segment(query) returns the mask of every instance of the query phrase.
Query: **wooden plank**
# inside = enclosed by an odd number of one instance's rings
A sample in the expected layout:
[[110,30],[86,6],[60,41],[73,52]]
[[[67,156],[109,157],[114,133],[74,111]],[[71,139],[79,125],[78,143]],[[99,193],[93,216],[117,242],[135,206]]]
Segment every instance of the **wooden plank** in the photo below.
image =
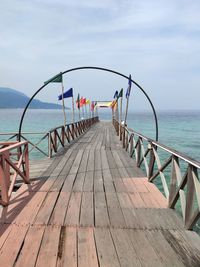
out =
[[91,192],[83,192],[82,198],[81,209],[80,221],[80,225],[84,227],[90,226],[94,226],[94,214],[93,197],[93,193]]
[[132,202],[134,208],[145,208],[146,206],[145,202],[144,202],[139,193],[135,192],[136,193],[129,193],[129,196]]
[[99,150],[95,149],[95,153],[94,151],[95,155],[95,171],[100,171],[102,168],[101,159],[101,155]]
[[93,190],[94,184],[94,172],[92,171],[88,171],[87,173],[86,171],[85,178],[85,179],[83,187],[83,191],[90,192],[94,191]]
[[100,151],[101,151],[101,156],[102,168],[103,170],[108,169],[109,169],[109,166],[106,153],[105,149],[102,148]]
[[133,246],[140,261],[143,267],[144,266],[164,266],[161,260],[158,256],[154,249],[152,247],[150,243],[145,234],[145,231],[137,230],[126,230],[131,240]]
[[70,170],[69,174],[72,174],[77,173],[80,165],[83,154],[83,150],[79,150],[76,157]]
[[61,230],[61,235],[60,240],[61,238],[61,244],[62,244],[59,249],[58,259],[57,263],[57,267],[64,267],[68,266],[72,267],[76,267],[78,266],[77,253],[77,237],[76,228],[68,227],[62,227]]
[[50,217],[52,213],[58,197],[59,193],[60,192],[49,192],[46,197],[35,219],[34,224],[37,225],[43,225],[48,224]]
[[108,208],[108,211],[110,223],[111,226],[117,228],[125,228],[126,226],[126,225],[123,214],[121,210],[121,208],[115,207],[111,207],[113,208]]
[[12,225],[8,224],[0,224],[0,251],[1,249],[10,233],[12,229]]
[[133,208],[133,205],[130,198],[128,193],[121,192],[123,193],[117,193],[117,194],[121,208]]
[[37,261],[35,266],[38,267],[48,266],[49,267],[55,267],[56,265],[58,252],[59,246],[60,230],[62,229],[59,227],[47,226],[45,230],[39,253],[38,256]]
[[174,266],[181,267],[185,266],[181,260],[181,259],[176,253],[170,245],[166,240],[160,231],[146,231],[145,233],[150,243],[156,252],[159,257],[163,262],[164,266]]
[[25,238],[24,243],[24,244],[19,255],[15,264],[15,267],[25,267],[29,266],[30,267],[34,267],[36,262],[41,243],[45,228],[44,226],[36,226],[38,227],[33,226],[32,228],[31,226]]
[[111,232],[113,240],[117,253],[120,264],[121,267],[129,267],[131,266],[138,267],[136,266],[140,267],[142,266],[138,257],[133,247],[130,239],[125,230],[121,229],[111,229]]
[[103,180],[103,176],[101,171],[95,171],[94,174],[94,192],[104,192]]
[[139,193],[144,203],[145,203],[145,207],[148,208],[160,208],[160,207],[159,203],[155,200],[153,195],[152,194],[148,192],[149,193],[145,193],[141,192],[142,193]]
[[180,231],[175,230],[172,230],[168,231],[162,231],[162,233],[164,237],[170,245],[181,260],[185,266],[199,266],[200,260],[199,251],[192,248],[187,242],[183,236],[180,232]]
[[106,192],[106,194],[107,204],[108,208],[113,208],[111,207],[118,208],[120,207],[118,198],[116,192]]
[[37,215],[40,208],[47,194],[47,192],[37,192],[37,194],[33,193],[30,192],[30,195],[34,195],[33,196],[20,213],[16,218],[14,221],[14,223],[20,225],[18,224],[26,225],[31,224],[34,222],[36,215]]
[[87,167],[87,171],[94,171],[94,164],[95,160],[94,153],[94,149],[91,149],[89,153],[88,163]]
[[76,175],[78,174],[73,173],[75,174],[71,174],[67,175],[67,176],[64,183],[62,188],[61,191],[62,192],[71,192],[74,182],[76,178]]
[[85,172],[86,172],[87,168],[88,161],[89,155],[89,151],[90,150],[86,149],[83,154],[83,156],[79,167],[78,172],[82,172],[80,173]]
[[22,245],[26,234],[28,229],[28,226],[20,227],[16,225],[13,225],[11,230],[1,249],[0,254],[0,262],[1,266],[4,266],[9,267],[13,266],[15,262],[20,251],[20,249]]
[[79,192],[72,192],[71,195],[68,207],[67,213],[65,219],[64,225],[72,226],[76,226],[79,225],[80,210],[81,202],[81,195],[83,195]]
[[81,267],[90,267],[88,266],[94,267],[98,267],[98,261],[97,257],[95,244],[93,232],[93,229],[89,228],[79,228],[78,231],[78,266]]
[[58,199],[54,209],[51,215],[49,223],[51,225],[58,225],[62,226],[64,224],[64,220],[66,215],[67,210],[70,196],[70,193],[68,192],[61,192]]
[[105,194],[100,192],[96,192],[95,194],[94,192],[95,209],[95,226],[98,227],[106,227],[110,225],[109,220],[108,214],[107,207],[105,199]]
[[108,267],[106,266],[113,267],[120,267],[120,265],[116,251],[110,233],[109,229],[95,228],[95,238],[97,249],[98,259],[101,267]]
[[75,179],[72,191],[75,192],[80,192],[82,191],[85,177],[85,173],[84,172],[80,172],[82,173],[79,173],[76,175],[76,179]]
[[132,179],[134,178],[123,178],[122,180],[124,184],[127,191],[127,192],[131,192],[132,193],[137,192],[137,189],[135,185],[133,184]]

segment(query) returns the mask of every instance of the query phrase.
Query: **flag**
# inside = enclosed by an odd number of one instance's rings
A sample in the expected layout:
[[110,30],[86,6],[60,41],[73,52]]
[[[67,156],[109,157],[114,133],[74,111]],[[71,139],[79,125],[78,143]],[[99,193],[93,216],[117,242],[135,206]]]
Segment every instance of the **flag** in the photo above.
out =
[[129,75],[128,87],[126,93],[126,97],[127,99],[130,95],[132,82],[131,79],[131,75]]
[[114,99],[118,97],[118,91],[116,91],[113,97]]
[[118,98],[123,97],[123,88],[122,88],[119,93],[118,96]]
[[77,108],[80,109],[80,95],[78,94],[76,102]]
[[58,96],[58,100],[63,100],[61,99],[66,98],[73,97],[73,88],[70,88],[69,90],[63,93],[63,96],[62,94]]
[[46,84],[50,82],[62,83],[61,82],[63,81],[62,74],[62,73],[56,75],[55,76],[48,80],[43,83]]
[[91,111],[94,111],[94,102],[92,100],[91,107]]
[[81,97],[80,102],[80,107],[81,107],[86,104],[86,98]]
[[86,98],[82,98],[82,104],[85,105],[86,105]]

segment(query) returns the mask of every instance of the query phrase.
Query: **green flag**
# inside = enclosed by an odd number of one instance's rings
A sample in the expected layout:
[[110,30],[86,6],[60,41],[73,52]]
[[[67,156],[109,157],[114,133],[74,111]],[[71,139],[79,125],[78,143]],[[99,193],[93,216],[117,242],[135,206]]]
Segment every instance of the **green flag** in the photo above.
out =
[[119,93],[118,95],[118,99],[121,97],[123,97],[123,88],[122,88]]
[[43,83],[46,84],[50,82],[62,83],[61,82],[63,81],[62,74],[62,73],[56,75],[55,76],[48,80]]

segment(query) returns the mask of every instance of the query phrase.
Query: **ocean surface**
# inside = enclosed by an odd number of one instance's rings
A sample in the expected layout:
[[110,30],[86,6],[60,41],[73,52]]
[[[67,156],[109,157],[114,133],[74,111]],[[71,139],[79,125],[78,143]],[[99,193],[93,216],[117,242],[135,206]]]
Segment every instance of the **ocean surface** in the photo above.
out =
[[[159,128],[159,142],[184,153],[193,158],[200,160],[200,111],[162,111],[158,112],[157,111]],[[63,115],[61,110],[28,110],[23,123],[22,132],[46,132],[50,129],[63,124]],[[151,112],[137,112],[131,113],[128,114],[128,126],[133,129],[155,140],[155,123],[154,118]],[[18,132],[19,124],[22,113],[22,109],[0,109],[0,133]],[[105,120],[111,120],[111,112],[99,112],[100,119]],[[69,111],[67,114],[67,121],[71,122],[72,115]],[[2,136],[1,134],[0,139],[6,140],[9,136]],[[43,156],[38,153],[34,157],[39,157]],[[30,136],[36,140],[37,140],[37,136]],[[76,114],[76,118],[78,121],[78,114]]]
[[[162,111],[157,112],[159,129],[159,142],[183,153],[190,157],[200,161],[200,111]],[[33,135],[31,134],[24,134],[24,136],[36,144],[40,138],[49,130],[63,124],[63,114],[61,110],[28,110],[23,122],[22,133],[29,132],[40,132],[40,134]],[[155,123],[154,118],[151,112],[135,112],[133,113],[129,112],[128,117],[128,126],[138,132],[155,140]],[[12,109],[0,109],[0,140],[7,141],[12,135],[11,133],[18,132],[19,124],[23,110],[19,109],[14,110]],[[111,112],[99,112],[100,120],[111,120]],[[45,156],[36,150],[34,150],[30,153],[30,157],[38,159]],[[39,147],[48,153],[48,145],[47,138],[40,143]],[[162,184],[159,178],[155,182],[161,191],[163,192]],[[165,174],[169,184],[171,170],[170,167]],[[68,110],[67,117],[67,123],[71,122],[72,115]],[[165,153],[159,153],[161,160],[167,159]],[[180,212],[180,203],[178,203],[177,208]],[[200,227],[198,226],[196,231],[200,232]],[[78,120],[78,114],[76,114],[76,120]],[[183,165],[183,170],[186,169]]]

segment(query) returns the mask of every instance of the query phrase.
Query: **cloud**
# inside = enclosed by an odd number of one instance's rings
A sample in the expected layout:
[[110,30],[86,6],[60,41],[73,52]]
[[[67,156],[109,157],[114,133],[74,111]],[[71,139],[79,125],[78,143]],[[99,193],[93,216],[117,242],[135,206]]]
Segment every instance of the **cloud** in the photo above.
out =
[[[200,2],[196,0],[189,2],[185,0],[171,0],[167,1],[147,0],[136,1],[128,0],[123,1],[107,0],[66,1],[62,0],[55,1],[51,0],[35,1],[25,0],[17,0],[9,1],[1,0],[0,5],[1,12],[0,21],[0,78],[1,84],[26,91],[30,95],[46,79],[62,70],[81,65],[95,65],[113,68],[126,74],[133,72],[136,79],[144,84],[147,88],[151,88],[149,92],[160,106],[166,106],[166,100],[170,103],[170,108],[174,108],[177,104],[169,99],[172,92],[177,98],[180,94],[180,88],[185,88],[185,95],[189,95],[187,89],[190,85],[190,97],[194,95],[192,107],[199,107],[196,95],[200,83],[199,72],[200,53],[199,40],[200,18],[199,14]],[[90,83],[95,84],[96,91],[92,90],[92,86],[85,86],[89,95],[97,96],[100,92],[109,95],[109,91],[100,86],[102,79],[97,83],[98,74],[94,73]],[[50,92],[44,100],[54,100],[53,92]],[[82,84],[88,85],[88,80],[81,75]],[[168,89],[169,94],[163,100],[162,93]],[[114,88],[118,86],[117,82],[111,79]],[[111,87],[111,81],[107,82]],[[158,88],[162,87],[163,91]]]

